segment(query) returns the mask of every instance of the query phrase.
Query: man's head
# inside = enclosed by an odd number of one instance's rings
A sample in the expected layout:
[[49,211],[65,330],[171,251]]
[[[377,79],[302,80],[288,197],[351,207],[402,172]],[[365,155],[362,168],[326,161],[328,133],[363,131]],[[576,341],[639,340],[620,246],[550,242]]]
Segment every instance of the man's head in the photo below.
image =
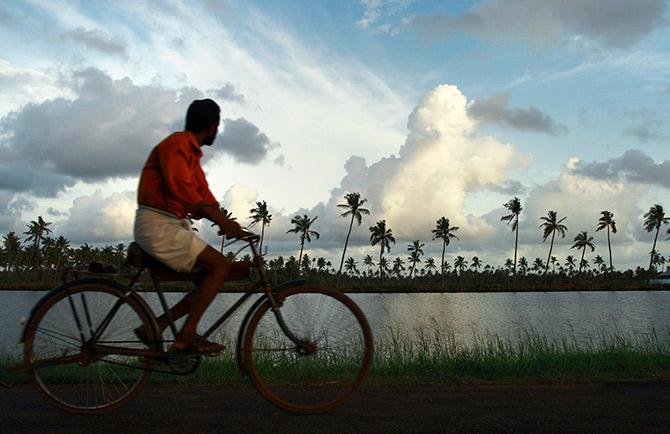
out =
[[211,145],[215,140],[220,120],[220,108],[212,99],[205,99],[201,100],[194,100],[187,109],[185,129],[195,134],[204,134],[205,138],[201,141],[203,145]]

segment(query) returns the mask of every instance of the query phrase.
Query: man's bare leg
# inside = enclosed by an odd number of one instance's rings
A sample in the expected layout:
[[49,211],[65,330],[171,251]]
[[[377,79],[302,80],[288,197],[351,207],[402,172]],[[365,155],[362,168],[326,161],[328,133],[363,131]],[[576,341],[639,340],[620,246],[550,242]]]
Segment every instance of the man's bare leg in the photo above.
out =
[[[189,315],[176,337],[175,348],[186,347],[196,334],[197,326],[207,308],[212,302],[223,285],[226,276],[232,263],[212,247],[207,246],[197,258],[196,264],[208,271],[196,289],[190,292],[170,309],[174,321],[186,315]],[[167,315],[163,314],[156,319],[160,330],[164,330],[168,325]]]

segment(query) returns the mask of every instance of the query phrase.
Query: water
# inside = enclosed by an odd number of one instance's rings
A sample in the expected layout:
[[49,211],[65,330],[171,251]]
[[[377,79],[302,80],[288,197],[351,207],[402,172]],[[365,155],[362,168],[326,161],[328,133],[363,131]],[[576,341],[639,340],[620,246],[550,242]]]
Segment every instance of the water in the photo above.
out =
[[[453,332],[456,338],[466,344],[471,343],[475,336],[494,334],[514,340],[524,331],[532,330],[553,340],[568,338],[583,342],[604,332],[616,332],[622,334],[646,334],[655,330],[662,342],[670,343],[670,291],[641,292],[571,292],[423,294],[352,294],[351,296],[364,311],[376,336],[383,336],[392,328],[398,328],[412,334],[418,327],[432,327],[436,323],[441,329]],[[21,319],[28,317],[31,307],[45,294],[40,292],[0,291],[0,354],[20,354],[21,346],[17,343],[22,329]],[[238,294],[221,294],[206,313],[204,321],[210,323],[238,298]],[[241,318],[252,303],[248,301],[221,330],[228,338],[236,336]],[[150,305],[157,311],[159,304],[155,294],[144,294]],[[182,294],[167,294],[170,301],[178,300]]]

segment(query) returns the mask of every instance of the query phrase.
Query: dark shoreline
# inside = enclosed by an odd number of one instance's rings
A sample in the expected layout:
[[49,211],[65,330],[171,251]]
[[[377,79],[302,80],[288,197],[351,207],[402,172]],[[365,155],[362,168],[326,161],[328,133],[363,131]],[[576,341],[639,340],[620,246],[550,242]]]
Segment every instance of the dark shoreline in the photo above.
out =
[[[670,286],[652,285],[640,285],[638,286],[606,287],[585,287],[581,286],[569,287],[558,286],[553,288],[539,287],[527,287],[514,289],[510,288],[447,288],[443,289],[435,288],[370,287],[340,287],[341,292],[356,294],[391,294],[395,293],[402,294],[427,293],[528,293],[551,292],[638,292],[661,291],[670,291]],[[45,292],[54,288],[53,286],[37,285],[19,285],[0,286],[0,292]],[[178,293],[189,292],[193,287],[177,286],[163,286],[163,291],[167,293]],[[246,288],[241,286],[224,288],[220,293],[246,293]],[[155,292],[151,286],[144,288],[138,288],[136,292]]]

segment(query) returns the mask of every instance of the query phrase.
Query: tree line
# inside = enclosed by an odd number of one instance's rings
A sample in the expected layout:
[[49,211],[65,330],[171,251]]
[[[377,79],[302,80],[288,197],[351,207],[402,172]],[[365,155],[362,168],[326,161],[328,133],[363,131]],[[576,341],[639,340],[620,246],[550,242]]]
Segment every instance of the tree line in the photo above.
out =
[[[507,223],[514,233],[514,255],[497,266],[486,264],[477,256],[470,258],[458,255],[451,261],[445,261],[447,246],[460,239],[457,235],[459,227],[451,225],[448,217],[440,216],[431,232],[431,240],[441,244],[440,262],[424,253],[425,243],[417,239],[407,245],[405,259],[399,256],[389,260],[391,245],[397,243],[392,230],[383,218],[369,227],[369,243],[378,252],[364,255],[361,262],[346,254],[354,225],[362,226],[363,218],[371,213],[364,207],[367,201],[357,191],[344,196],[345,202],[337,205],[342,212],[339,216],[350,220],[337,267],[325,258],[312,258],[304,252],[305,244],[319,239],[320,235],[313,227],[318,216],[296,215],[291,220],[292,227],[285,232],[297,234],[299,243],[298,255],[286,258],[279,256],[267,261],[267,265],[276,280],[306,275],[338,284],[344,279],[349,283],[382,282],[423,282],[444,287],[447,280],[463,282],[467,277],[485,281],[487,276],[496,279],[507,279],[511,276],[516,287],[517,278],[556,276],[564,278],[585,277],[615,274],[611,238],[617,231],[614,214],[606,209],[601,212],[594,231],[607,231],[607,256],[596,255],[590,263],[585,254],[595,251],[595,243],[587,230],[580,231],[575,237],[571,249],[577,249],[576,257],[569,254],[562,262],[552,253],[556,237],[565,238],[568,231],[565,216],[561,218],[555,210],[549,210],[546,216],[539,217],[542,242],[549,240],[547,259],[518,257],[519,227],[523,206],[516,196],[503,205],[509,213],[501,216],[500,220]],[[120,243],[96,248],[86,243],[76,248],[62,236],[52,237],[51,223],[38,216],[37,220],[29,221],[23,239],[13,231],[3,236],[0,254],[0,264],[3,274],[25,279],[41,279],[46,275],[57,279],[65,269],[81,267],[93,262],[105,262],[121,268],[125,261],[126,244]],[[644,215],[643,228],[655,234],[648,267],[620,272],[630,277],[647,276],[670,261],[657,252],[656,247],[661,228],[670,222],[661,205],[655,204]],[[250,211],[250,227],[260,226],[260,247],[262,251],[266,227],[273,222],[266,201],[258,201]],[[221,252],[224,248],[225,235],[221,242]],[[223,212],[234,218],[224,207]]]

